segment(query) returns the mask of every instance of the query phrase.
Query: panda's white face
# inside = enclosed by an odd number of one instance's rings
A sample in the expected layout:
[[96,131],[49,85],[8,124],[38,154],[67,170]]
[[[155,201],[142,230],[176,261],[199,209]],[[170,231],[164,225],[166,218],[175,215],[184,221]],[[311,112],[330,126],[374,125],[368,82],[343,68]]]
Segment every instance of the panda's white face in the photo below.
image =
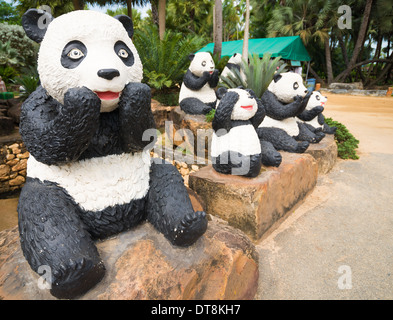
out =
[[231,92],[236,92],[239,96],[239,98],[234,107],[231,115],[231,119],[234,120],[247,120],[251,118],[256,114],[258,107],[256,99],[247,91],[243,89],[228,89],[228,92],[233,91]]
[[189,67],[189,70],[196,76],[201,77],[205,71],[206,71],[212,74],[214,72],[215,66],[213,59],[210,53],[206,52],[198,52],[200,53],[196,53]]
[[319,106],[323,106],[324,107],[327,100],[327,97],[323,96],[319,91],[313,91],[312,95],[310,97],[306,107],[306,110],[310,110],[315,107]]
[[280,73],[281,78],[276,82],[273,80],[269,85],[268,90],[276,95],[279,101],[285,103],[289,103],[293,101],[294,97],[298,95],[302,97],[305,97],[307,93],[307,89],[304,85],[301,75],[292,72]]
[[235,53],[228,61],[228,63],[236,64],[237,65],[241,65],[242,61],[242,55],[238,53]]
[[38,70],[42,86],[47,90],[48,94],[60,102],[64,103],[64,95],[68,89],[85,86],[96,93],[101,100],[101,112],[110,112],[116,108],[123,89],[130,82],[141,82],[143,75],[142,64],[136,49],[121,22],[105,14],[89,10],[72,11],[53,20],[49,25],[39,51]]

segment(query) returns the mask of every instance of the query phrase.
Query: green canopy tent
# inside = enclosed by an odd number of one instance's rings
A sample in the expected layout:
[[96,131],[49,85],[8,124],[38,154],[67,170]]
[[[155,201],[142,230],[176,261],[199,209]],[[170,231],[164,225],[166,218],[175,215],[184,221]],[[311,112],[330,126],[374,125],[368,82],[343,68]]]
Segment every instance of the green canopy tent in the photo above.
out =
[[[293,66],[300,65],[300,61],[309,62],[311,59],[300,37],[298,36],[290,36],[286,37],[268,38],[249,39],[249,45],[248,52],[251,54],[257,54],[261,57],[263,57],[264,53],[270,53],[274,57],[280,56],[281,59],[290,60]],[[238,40],[234,41],[222,42],[222,47],[221,58],[227,56],[231,56],[236,53],[242,53],[243,44],[243,40]],[[197,52],[213,52],[214,47],[214,43],[209,43]],[[307,71],[307,77],[308,75],[308,69]]]
[[[271,53],[273,57],[281,56],[282,59],[300,61],[310,61],[311,59],[302,41],[299,36],[290,36],[288,37],[267,38],[249,39],[249,48],[248,50],[250,54],[257,53],[261,58],[266,53]],[[225,56],[231,56],[235,53],[242,53],[243,44],[243,40],[238,40],[234,41],[222,42],[222,51],[221,58]],[[197,52],[213,52],[214,47],[214,43],[209,43]]]

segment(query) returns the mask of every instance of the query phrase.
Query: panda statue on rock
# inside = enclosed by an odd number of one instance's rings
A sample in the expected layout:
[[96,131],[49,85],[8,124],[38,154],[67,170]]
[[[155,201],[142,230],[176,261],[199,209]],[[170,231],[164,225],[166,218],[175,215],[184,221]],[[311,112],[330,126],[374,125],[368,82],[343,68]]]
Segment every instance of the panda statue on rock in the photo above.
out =
[[[258,135],[261,141],[266,141],[271,143],[275,149],[295,153],[302,153],[306,151],[310,143],[318,143],[325,135],[321,132],[312,133],[307,127],[297,116],[304,111],[312,92],[309,92],[304,85],[300,75],[292,72],[285,72],[287,73],[275,74],[265,93],[261,96],[262,103],[266,111],[266,117],[257,130]],[[310,110],[310,116],[315,116],[322,110],[316,109]]]
[[[151,135],[147,142],[143,137],[144,132],[155,127],[151,106],[151,89],[141,82],[143,71],[139,56],[132,42],[133,26],[130,17],[121,15],[114,18],[98,12],[88,10],[74,11],[54,19],[42,10],[30,9],[23,16],[22,23],[27,35],[40,44],[38,67],[41,84],[23,104],[21,114],[20,133],[30,154],[27,167],[27,179],[21,193],[18,206],[20,239],[23,253],[34,272],[44,264],[51,268],[52,279],[51,294],[58,298],[74,298],[86,292],[103,278],[105,269],[94,242],[129,229],[147,220],[173,244],[179,246],[188,246],[194,243],[207,229],[207,219],[204,212],[194,212],[181,176],[174,166],[166,163],[159,164],[150,160],[150,148],[154,143],[155,137]],[[42,28],[41,21],[47,21],[46,28]]]
[[220,100],[215,113],[212,124],[213,131],[211,146],[211,153],[213,168],[219,173],[236,175],[248,177],[255,177],[259,174],[262,163],[262,154],[261,145],[256,130],[265,117],[265,111],[261,103],[252,90],[236,89],[227,89],[223,87],[217,90],[217,94]]
[[322,132],[326,134],[334,134],[338,128],[335,127],[331,127],[325,123],[325,118],[322,113],[324,109],[325,104],[328,98],[324,96],[318,91],[313,91],[308,102],[304,111],[297,116],[301,120],[302,120],[310,131],[315,134],[319,132]]
[[189,55],[191,62],[189,68],[184,76],[179,95],[179,103],[181,110],[188,114],[197,115],[206,114],[216,107],[217,98],[215,90],[219,81],[219,73],[218,69],[215,69],[215,65],[211,54],[207,52],[197,52],[199,53]]

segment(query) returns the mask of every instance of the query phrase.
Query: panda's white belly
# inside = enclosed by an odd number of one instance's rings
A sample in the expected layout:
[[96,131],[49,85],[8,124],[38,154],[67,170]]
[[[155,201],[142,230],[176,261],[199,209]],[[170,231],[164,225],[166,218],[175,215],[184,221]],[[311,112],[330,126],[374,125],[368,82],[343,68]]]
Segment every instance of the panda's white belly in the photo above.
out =
[[263,121],[260,125],[259,127],[271,127],[283,129],[285,131],[291,136],[297,136],[299,133],[299,129],[297,121],[295,117],[288,118],[283,120],[276,120],[266,116]]
[[318,119],[318,117],[316,117],[310,121],[306,122],[304,122],[313,126],[315,128],[323,127],[323,126],[319,124]]
[[88,211],[97,211],[102,210],[109,206],[114,206],[118,204],[126,204],[133,200],[140,199],[146,195],[149,189],[150,156],[148,151],[134,154],[124,153],[120,155],[112,155],[104,157],[88,159],[60,166],[52,165],[47,165],[37,161],[33,156],[30,156],[27,167],[27,176],[33,178],[37,178],[42,181],[50,181],[55,183],[64,188],[80,207]]
[[183,83],[181,87],[181,88],[179,96],[179,101],[181,101],[185,99],[186,98],[197,98],[203,102],[206,103],[211,103],[216,101],[217,99],[215,92],[215,90],[210,87],[208,83],[207,83],[199,90],[192,90],[187,87]]
[[218,157],[222,153],[229,151],[239,152],[243,155],[255,155],[261,153],[261,148],[260,141],[254,127],[250,124],[251,125],[238,126],[231,129],[228,133],[218,137],[214,131],[211,144],[211,157]]

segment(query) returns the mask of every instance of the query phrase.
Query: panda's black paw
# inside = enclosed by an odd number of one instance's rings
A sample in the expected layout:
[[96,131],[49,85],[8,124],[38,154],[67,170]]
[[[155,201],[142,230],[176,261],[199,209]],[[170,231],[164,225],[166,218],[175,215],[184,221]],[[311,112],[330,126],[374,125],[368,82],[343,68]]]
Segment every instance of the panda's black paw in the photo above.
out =
[[179,224],[169,235],[171,241],[174,245],[184,247],[192,245],[197,239],[204,234],[207,228],[208,221],[207,220],[206,213],[202,211],[196,211],[188,214],[183,218]]
[[307,141],[303,141],[299,142],[297,147],[295,151],[297,153],[304,153],[307,149],[309,146],[309,142]]
[[98,113],[101,105],[101,101],[99,97],[92,91],[86,87],[82,87],[80,88],[72,88],[68,89],[64,96],[64,105],[68,107],[73,107],[77,109],[86,108],[89,112],[95,109]]
[[78,297],[85,293],[99,282],[101,281],[105,274],[105,268],[102,261],[93,261],[86,258],[82,258],[78,261],[73,261],[70,259],[68,265],[62,264],[61,265],[60,269],[53,272],[52,278],[52,282],[50,291],[53,296],[59,299],[73,299]]
[[262,157],[262,163],[264,166],[268,166],[279,167],[282,161],[282,155],[278,152],[273,152],[275,153],[267,154],[263,154]]
[[317,132],[315,133],[316,139],[315,137],[316,143],[318,143],[325,137],[325,133],[321,132]]

